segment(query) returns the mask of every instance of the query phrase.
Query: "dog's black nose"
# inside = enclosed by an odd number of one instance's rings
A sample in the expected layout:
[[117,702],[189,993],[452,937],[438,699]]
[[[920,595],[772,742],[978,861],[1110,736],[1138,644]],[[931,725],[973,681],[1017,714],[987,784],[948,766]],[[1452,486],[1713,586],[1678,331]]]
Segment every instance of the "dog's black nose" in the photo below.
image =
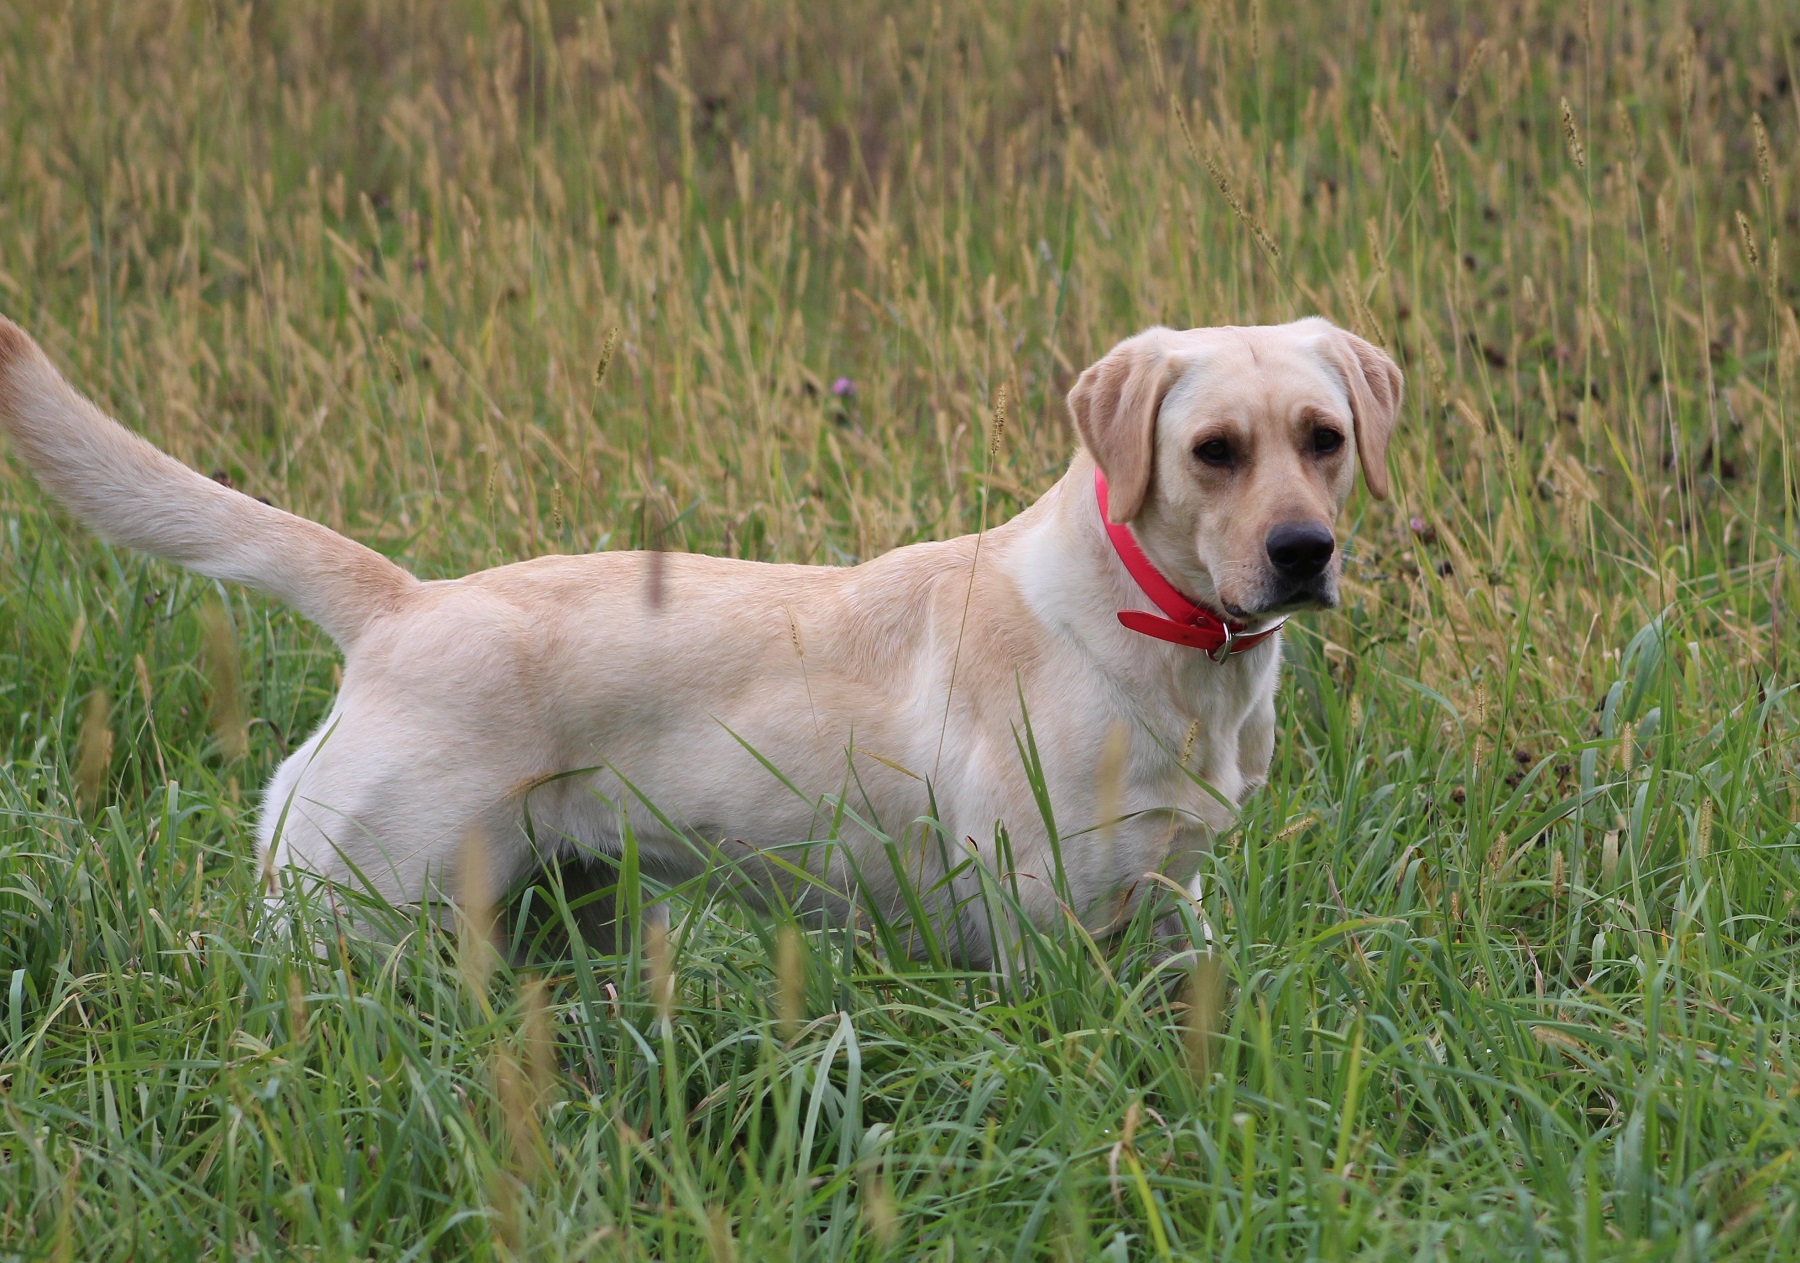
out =
[[1266,537],[1267,554],[1276,571],[1285,579],[1301,581],[1313,579],[1323,572],[1332,557],[1335,547],[1334,537],[1328,527],[1316,522],[1278,524]]

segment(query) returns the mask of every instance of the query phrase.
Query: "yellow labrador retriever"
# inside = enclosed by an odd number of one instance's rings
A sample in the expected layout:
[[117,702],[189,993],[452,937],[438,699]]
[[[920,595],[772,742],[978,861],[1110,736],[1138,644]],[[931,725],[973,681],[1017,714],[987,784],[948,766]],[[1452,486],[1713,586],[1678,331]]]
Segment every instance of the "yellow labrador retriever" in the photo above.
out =
[[[1045,926],[1071,912],[1096,934],[1118,927],[1163,879],[1187,882],[1209,837],[1268,772],[1282,616],[1336,603],[1339,560],[1332,530],[1360,463],[1370,492],[1386,496],[1385,451],[1401,400],[1400,370],[1376,347],[1316,317],[1280,326],[1147,331],[1125,340],[1080,376],[1068,398],[1083,444],[1065,476],[1028,510],[984,535],[913,545],[848,568],[625,552],[543,557],[448,581],[422,581],[351,539],[206,479],[123,429],[67,384],[27,334],[0,318],[0,420],[22,458],[73,513],[109,539],[279,597],[325,628],[345,651],[342,691],[320,729],[278,767],[263,796],[258,839],[274,895],[279,871],[367,887],[395,905],[454,895],[472,875],[501,890],[546,864],[618,858],[629,829],[644,872],[668,881],[722,872],[751,899],[856,904],[895,919],[925,909],[952,950],[973,965],[1009,967],[1017,941],[1012,915],[990,916],[981,884],[1004,880],[1019,914]],[[458,873],[465,855],[485,856],[487,874]]]

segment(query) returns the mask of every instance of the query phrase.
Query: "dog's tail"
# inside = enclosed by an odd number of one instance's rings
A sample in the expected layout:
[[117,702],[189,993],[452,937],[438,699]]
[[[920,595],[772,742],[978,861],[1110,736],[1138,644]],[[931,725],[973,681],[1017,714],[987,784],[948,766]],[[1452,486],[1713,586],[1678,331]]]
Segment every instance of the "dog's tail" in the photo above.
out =
[[376,617],[401,605],[418,581],[393,562],[317,523],[274,508],[201,475],[124,429],[69,385],[34,341],[13,323],[0,316],[0,425],[25,463],[68,509],[101,535],[219,579],[239,582],[288,602],[347,647]]

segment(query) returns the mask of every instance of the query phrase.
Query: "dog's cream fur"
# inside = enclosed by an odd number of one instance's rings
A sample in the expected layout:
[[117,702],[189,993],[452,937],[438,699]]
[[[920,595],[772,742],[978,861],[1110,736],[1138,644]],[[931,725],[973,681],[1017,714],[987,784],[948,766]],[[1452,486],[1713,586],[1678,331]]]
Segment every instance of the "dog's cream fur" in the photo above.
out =
[[[1122,628],[1116,610],[1149,607],[1106,540],[1093,492],[1093,460],[1108,474],[1114,520],[1128,521],[1157,567],[1192,598],[1261,626],[1292,607],[1334,604],[1337,562],[1303,595],[1280,590],[1264,542],[1274,525],[1334,520],[1352,488],[1356,454],[1372,493],[1386,494],[1385,445],[1399,406],[1401,375],[1385,353],[1317,318],[1274,327],[1149,331],[1127,340],[1081,376],[1069,400],[1086,449],[1037,503],[987,534],[905,547],[851,568],[774,565],[681,554],[612,553],[544,557],[448,581],[422,582],[356,542],[208,480],[121,428],[70,387],[27,335],[0,318],[0,420],[19,455],[77,516],[110,539],[280,597],[330,632],[346,653],[342,690],[325,722],[275,773],[263,800],[259,838],[267,865],[370,886],[396,904],[457,892],[463,855],[486,854],[490,890],[573,855],[618,856],[628,820],[646,873],[675,881],[715,867],[753,898],[794,898],[801,869],[831,895],[903,917],[902,880],[912,883],[949,944],[973,964],[1007,964],[1014,930],[988,920],[975,887],[1002,868],[1034,923],[1061,918],[1052,845],[1026,771],[1027,727],[1049,792],[1072,909],[1093,932],[1118,927],[1162,876],[1187,881],[1208,838],[1266,773],[1273,745],[1280,637],[1224,661]],[[1197,458],[1209,438],[1231,445],[1229,468]],[[1316,450],[1319,428],[1334,427],[1347,439],[1336,455]],[[996,822],[1006,825],[1011,855],[995,855]]]

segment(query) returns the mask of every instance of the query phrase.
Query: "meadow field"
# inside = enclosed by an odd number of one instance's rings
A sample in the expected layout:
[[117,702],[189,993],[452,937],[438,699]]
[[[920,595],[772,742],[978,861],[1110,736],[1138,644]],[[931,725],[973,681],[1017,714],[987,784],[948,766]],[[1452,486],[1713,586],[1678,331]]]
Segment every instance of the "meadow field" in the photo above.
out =
[[1261,324],[1319,312],[1388,348],[1408,373],[1389,502],[1352,500],[1343,608],[1291,623],[1272,776],[1204,863],[1215,954],[1158,962],[1144,917],[1113,942],[1044,926],[1030,987],[891,949],[890,926],[781,924],[698,890],[629,889],[674,908],[670,935],[602,955],[560,934],[556,882],[514,896],[487,947],[479,916],[380,945],[345,936],[317,951],[269,932],[251,836],[258,785],[328,707],[339,662],[326,636],[276,604],[101,544],[0,458],[0,1259],[1800,1259],[1800,866],[1796,230],[1800,225],[1800,12],[1772,0],[1271,5],[1264,0],[833,0],[329,0],[281,3],[0,0],[0,306],[113,414],[189,462],[439,578],[547,552],[650,547],[832,565],[1001,522],[1057,479],[1076,442],[1062,400],[1079,369],[1145,325]]

